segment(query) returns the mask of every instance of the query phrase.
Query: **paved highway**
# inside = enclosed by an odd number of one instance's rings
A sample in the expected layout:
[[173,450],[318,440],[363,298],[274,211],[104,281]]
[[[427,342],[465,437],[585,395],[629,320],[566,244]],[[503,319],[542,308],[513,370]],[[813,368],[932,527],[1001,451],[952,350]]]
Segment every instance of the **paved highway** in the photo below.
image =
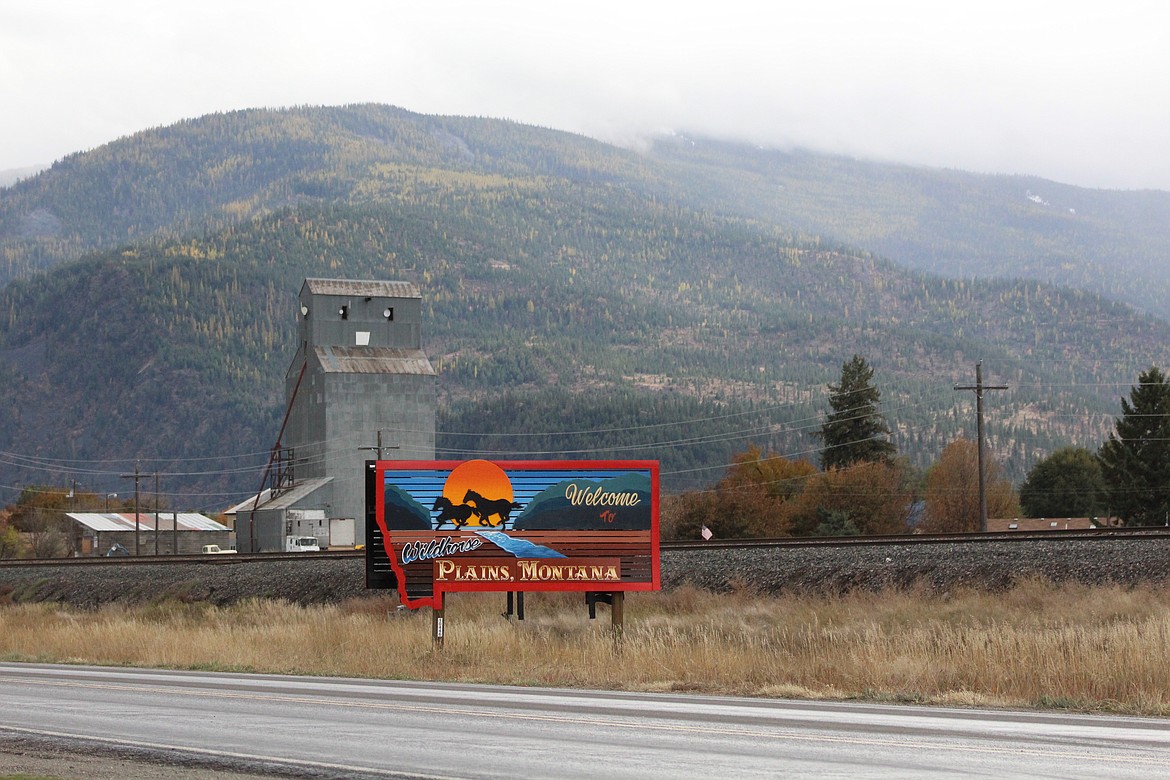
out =
[[1170,776],[1170,720],[857,704],[760,700],[669,694],[641,694],[487,686],[0,663],[0,746],[6,735],[45,736],[143,751],[187,762],[212,761],[254,771],[277,764],[305,776],[457,778],[739,778],[791,776],[810,778],[933,778],[952,777],[1145,778]]

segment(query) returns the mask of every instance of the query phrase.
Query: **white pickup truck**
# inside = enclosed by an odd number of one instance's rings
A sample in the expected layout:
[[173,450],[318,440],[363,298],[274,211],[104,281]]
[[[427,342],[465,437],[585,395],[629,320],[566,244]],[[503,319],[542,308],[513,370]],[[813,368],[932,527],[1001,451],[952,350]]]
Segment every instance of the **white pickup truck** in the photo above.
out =
[[221,549],[217,544],[208,544],[202,546],[201,551],[204,554],[236,554],[237,550],[227,549]]

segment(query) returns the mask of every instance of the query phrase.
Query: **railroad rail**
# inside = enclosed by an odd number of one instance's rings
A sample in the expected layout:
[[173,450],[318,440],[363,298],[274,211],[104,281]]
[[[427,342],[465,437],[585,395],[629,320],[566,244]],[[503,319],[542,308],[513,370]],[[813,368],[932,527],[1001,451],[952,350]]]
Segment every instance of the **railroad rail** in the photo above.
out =
[[661,550],[678,549],[781,547],[831,547],[968,542],[973,543],[1047,541],[1086,541],[1123,538],[1170,538],[1170,527],[1153,527],[987,532],[882,535],[841,537],[785,537],[762,539],[731,539],[693,540],[662,542]]
[[69,566],[154,565],[170,563],[186,564],[229,565],[247,562],[310,559],[344,559],[364,556],[364,551],[349,549],[317,552],[214,554],[150,555],[132,556],[108,556],[32,559],[0,559],[0,567],[11,566],[33,566],[40,565]]
[[[1033,541],[1088,542],[1107,539],[1170,538],[1170,527],[1141,527],[1137,528],[1107,528],[1080,530],[1066,530],[884,535],[844,537],[788,537],[761,539],[742,539],[682,540],[662,541],[661,551],[754,548],[768,547],[783,548],[939,544],[959,542],[976,543],[992,543],[997,542],[1024,543]],[[127,566],[168,564],[230,565],[248,562],[295,560],[347,559],[364,557],[365,550],[346,550],[311,552],[243,553],[232,555],[211,555],[207,554],[56,558],[40,559],[1,559],[0,567],[44,566]]]

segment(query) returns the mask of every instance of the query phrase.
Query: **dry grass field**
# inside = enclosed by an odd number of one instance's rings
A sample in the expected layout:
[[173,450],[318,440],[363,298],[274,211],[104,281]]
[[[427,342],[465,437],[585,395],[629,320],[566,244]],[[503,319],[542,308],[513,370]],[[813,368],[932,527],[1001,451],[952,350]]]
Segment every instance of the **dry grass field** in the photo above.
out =
[[993,707],[1054,708],[1170,716],[1170,667],[1164,655],[1170,644],[1170,588],[1079,587],[1031,580],[1004,592],[964,591],[944,595],[905,591],[820,597],[801,595],[775,597],[743,592],[720,596],[692,588],[627,596],[624,640],[615,644],[606,607],[590,622],[580,594],[528,594],[525,622],[504,620],[502,594],[458,594],[447,597],[445,646],[432,647],[430,612],[401,612],[391,598],[373,597],[330,606],[302,607],[274,601],[251,601],[228,607],[176,603],[85,612],[41,604],[0,606],[0,657],[9,660],[99,664],[656,691],[682,691],[765,697],[871,700]]

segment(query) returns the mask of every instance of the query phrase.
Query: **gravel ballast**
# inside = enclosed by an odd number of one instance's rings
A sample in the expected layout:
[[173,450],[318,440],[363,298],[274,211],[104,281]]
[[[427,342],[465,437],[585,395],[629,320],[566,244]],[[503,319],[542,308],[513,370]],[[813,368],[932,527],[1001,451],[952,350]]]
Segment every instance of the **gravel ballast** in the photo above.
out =
[[[772,547],[734,547],[674,549],[662,552],[662,588],[672,589],[687,583],[716,592],[747,590],[764,594],[791,592],[843,593],[850,591],[916,587],[943,592],[959,587],[1002,589],[1023,579],[1042,578],[1061,583],[1140,585],[1170,581],[1170,538],[1073,538],[1017,542],[1005,541],[890,542],[881,544]],[[0,603],[53,602],[92,609],[107,603],[142,604],[172,600],[225,605],[252,598],[280,599],[304,605],[334,603],[371,594],[364,586],[364,561],[360,558],[333,558],[308,554],[300,558],[263,561],[217,558],[214,562],[180,563],[125,563],[121,565],[0,565]]]

